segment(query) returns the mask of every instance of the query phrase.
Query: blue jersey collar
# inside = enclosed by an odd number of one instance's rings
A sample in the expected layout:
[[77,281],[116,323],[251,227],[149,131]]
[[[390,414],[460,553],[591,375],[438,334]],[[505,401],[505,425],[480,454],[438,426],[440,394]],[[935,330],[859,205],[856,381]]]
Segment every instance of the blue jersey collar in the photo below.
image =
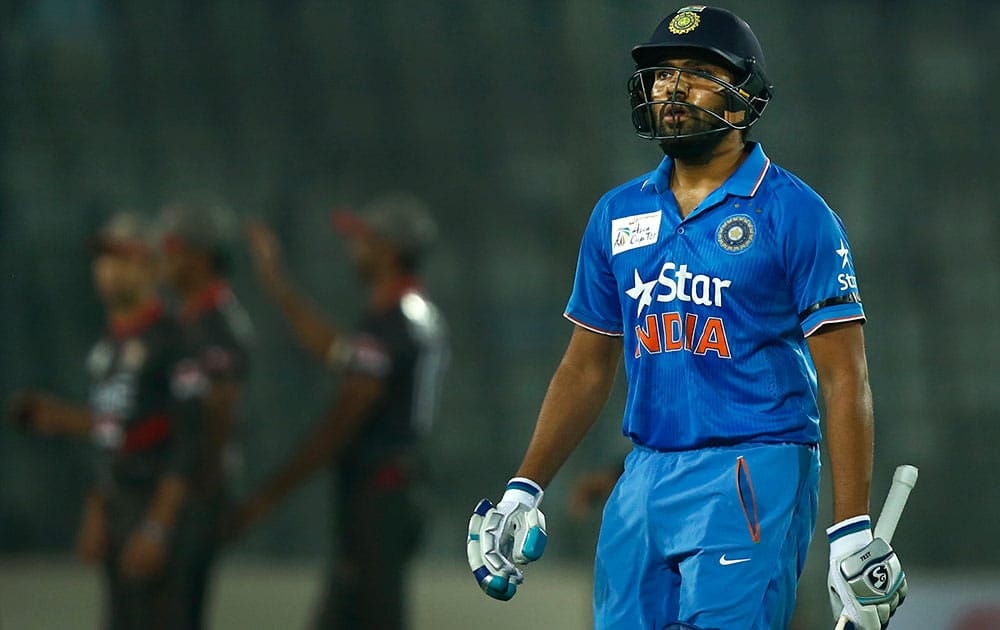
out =
[[[729,194],[745,197],[752,197],[756,195],[770,167],[771,163],[759,143],[749,142],[747,148],[751,147],[749,156],[721,187],[722,191]],[[644,192],[655,192],[662,195],[669,190],[670,175],[674,160],[668,156],[663,158],[660,164],[643,183],[640,190]]]

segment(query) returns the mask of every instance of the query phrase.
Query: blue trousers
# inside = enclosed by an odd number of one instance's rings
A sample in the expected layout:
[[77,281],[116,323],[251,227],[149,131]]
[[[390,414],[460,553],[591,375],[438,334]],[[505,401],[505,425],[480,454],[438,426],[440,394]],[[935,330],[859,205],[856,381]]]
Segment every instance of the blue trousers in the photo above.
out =
[[679,452],[659,452],[636,446],[626,460],[625,469],[605,507],[596,556],[594,610],[595,630],[661,630],[670,623],[684,622],[705,630],[783,630],[788,627],[794,607],[796,589],[816,521],[820,468],[818,448],[810,445],[757,443]]

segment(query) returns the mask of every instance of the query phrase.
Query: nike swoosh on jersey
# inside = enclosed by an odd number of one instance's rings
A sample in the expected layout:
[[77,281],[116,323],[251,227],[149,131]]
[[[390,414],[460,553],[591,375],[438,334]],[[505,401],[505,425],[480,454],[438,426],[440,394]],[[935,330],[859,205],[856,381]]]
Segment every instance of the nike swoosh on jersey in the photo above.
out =
[[725,553],[720,557],[719,564],[725,566],[751,561],[751,558],[727,559]]

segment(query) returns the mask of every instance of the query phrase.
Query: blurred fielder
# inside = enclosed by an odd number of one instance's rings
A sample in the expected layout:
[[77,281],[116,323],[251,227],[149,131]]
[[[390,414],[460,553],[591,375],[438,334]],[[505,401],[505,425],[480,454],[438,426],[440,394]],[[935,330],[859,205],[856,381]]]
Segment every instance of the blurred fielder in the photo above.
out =
[[94,345],[86,364],[92,382],[89,409],[38,392],[23,393],[15,403],[15,414],[24,426],[47,435],[89,434],[96,448],[96,476],[86,500],[76,552],[85,561],[102,563],[108,591],[107,627],[115,630],[188,629],[188,557],[179,551],[179,542],[196,523],[189,507],[202,446],[204,399],[209,386],[196,351],[181,324],[167,314],[156,292],[156,276],[148,229],[136,214],[116,214],[94,240],[93,274],[96,291],[105,308],[109,324],[108,333]]
[[174,540],[175,553],[184,557],[187,574],[183,585],[188,589],[186,627],[196,630],[204,626],[205,606],[211,574],[219,551],[221,521],[231,499],[230,489],[239,459],[233,435],[248,373],[252,327],[248,316],[236,298],[227,279],[231,250],[238,228],[235,216],[221,204],[183,202],[166,206],[160,216],[162,268],[164,280],[179,301],[178,316],[199,356],[209,384],[205,397],[205,421],[188,509],[192,515],[190,527]]
[[523,462],[496,507],[484,498],[472,516],[467,547],[476,582],[492,597],[508,600],[524,577],[518,565],[537,559],[545,548],[545,521],[538,509],[544,489],[594,422],[609,393],[623,353],[629,386],[622,431],[635,445],[605,508],[596,555],[594,605],[596,629],[787,629],[818,505],[820,420],[816,383],[823,391],[836,523],[829,529],[834,620],[843,610],[858,629],[880,629],[906,593],[901,565],[889,546],[872,538],[869,509],[873,417],[862,331],[864,318],[849,243],[841,220],[808,185],[770,161],[759,144],[747,141],[746,132],[759,118],[773,93],[758,40],[744,21],[726,10],[698,5],[683,7],[665,18],[647,42],[632,49],[637,68],[628,83],[634,127],[640,136],[656,141],[666,155],[656,169],[610,191],[599,201],[584,232],[574,286],[565,315],[576,325],[566,353],[550,384]]
[[448,355],[445,321],[437,308],[428,298],[417,275],[437,233],[425,204],[407,194],[393,193],[374,199],[357,214],[335,214],[335,227],[351,239],[351,257],[368,292],[365,314],[354,332],[331,325],[286,279],[276,238],[263,224],[253,224],[248,232],[258,273],[264,287],[281,308],[303,347],[343,376],[337,401],[284,465],[239,509],[235,527],[240,531],[264,516],[297,485],[331,463],[336,470],[337,563],[330,568],[329,586],[315,627],[366,630],[393,630],[407,627],[405,611],[406,573],[418,545],[423,519],[413,492],[423,467],[419,444],[430,428]]

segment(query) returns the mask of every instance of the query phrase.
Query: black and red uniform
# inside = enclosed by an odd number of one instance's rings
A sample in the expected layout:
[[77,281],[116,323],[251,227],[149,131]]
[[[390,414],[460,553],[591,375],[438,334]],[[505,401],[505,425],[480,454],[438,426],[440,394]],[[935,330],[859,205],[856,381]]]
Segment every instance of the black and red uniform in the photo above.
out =
[[335,542],[339,560],[332,569],[328,593],[317,627],[392,630],[405,627],[404,577],[424,524],[412,491],[423,467],[419,453],[420,440],[430,429],[448,357],[446,326],[438,309],[427,299],[416,282],[408,280],[399,284],[391,299],[370,306],[338,361],[346,367],[346,372],[376,377],[384,381],[384,392],[364,420],[356,437],[342,450],[335,467],[337,479],[335,501],[339,539]]
[[[90,402],[94,423],[92,437],[98,453],[97,488],[104,498],[108,545],[104,564],[109,596],[109,627],[115,629],[183,628],[177,614],[184,609],[183,571],[177,555],[171,552],[162,571],[155,577],[138,581],[126,580],[120,573],[121,553],[130,536],[143,526],[152,499],[161,480],[176,475],[190,483],[200,457],[203,408],[207,382],[201,363],[179,323],[166,315],[160,302],[150,302],[128,321],[115,323],[109,335],[95,344],[86,363],[92,382]],[[173,536],[187,526],[188,512],[182,509],[166,539],[169,550]]]
[[[206,430],[202,435],[202,446],[194,474],[189,509],[192,515],[187,527],[176,541],[175,552],[184,558],[184,565],[188,571],[185,580],[190,608],[185,628],[196,630],[204,625],[204,608],[211,572],[220,549],[221,520],[230,504],[230,477],[237,472],[226,458],[235,455],[235,443],[230,440],[223,444],[212,444],[211,430]],[[250,320],[225,281],[219,280],[208,286],[203,292],[184,304],[179,313],[179,318],[208,379],[210,387],[229,386],[242,390],[248,375],[248,349],[251,333]],[[235,417],[223,420],[227,424],[238,424],[238,409],[229,409]],[[213,425],[212,410],[208,409],[205,417],[206,425]]]

